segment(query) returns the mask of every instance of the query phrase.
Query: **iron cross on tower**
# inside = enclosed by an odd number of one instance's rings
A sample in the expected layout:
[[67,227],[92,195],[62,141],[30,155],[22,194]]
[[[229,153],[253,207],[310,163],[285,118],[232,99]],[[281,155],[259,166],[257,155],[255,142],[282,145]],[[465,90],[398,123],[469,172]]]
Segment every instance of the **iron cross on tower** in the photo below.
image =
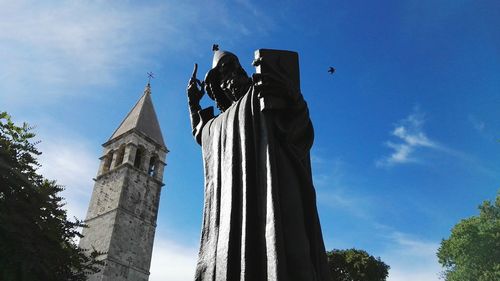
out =
[[154,79],[154,73],[153,72],[149,72],[147,73],[148,77],[148,84],[150,84],[151,79]]

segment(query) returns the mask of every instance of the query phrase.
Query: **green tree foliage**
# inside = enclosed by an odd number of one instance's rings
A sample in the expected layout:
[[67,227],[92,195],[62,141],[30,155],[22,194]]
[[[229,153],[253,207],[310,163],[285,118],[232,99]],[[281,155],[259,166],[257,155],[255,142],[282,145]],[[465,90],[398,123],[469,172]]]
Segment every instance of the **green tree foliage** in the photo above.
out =
[[388,271],[390,267],[378,258],[371,256],[366,251],[354,249],[340,250],[335,249],[332,251],[327,251],[328,262],[333,279],[337,281],[385,281],[388,275]]
[[486,200],[479,208],[480,212],[479,216],[474,216],[470,218],[464,219],[454,226],[448,239],[443,240],[437,254],[440,263],[445,268],[443,275],[446,281],[468,281],[472,280],[483,281],[495,281],[500,280],[500,193],[496,198],[495,205]]
[[12,122],[10,116],[4,112],[0,112],[0,280],[28,280],[32,281],[41,280],[85,280],[86,274],[98,271],[98,266],[103,263],[95,259],[100,254],[95,251],[88,256],[78,248],[74,241],[74,237],[82,237],[77,228],[84,226],[82,222],[78,220],[74,222],[67,220],[66,212],[63,208],[63,199],[58,194],[64,189],[53,181],[48,180],[36,172],[40,165],[37,161],[37,157],[41,154],[36,147],[37,143],[32,141],[35,135],[25,122],[20,128]]

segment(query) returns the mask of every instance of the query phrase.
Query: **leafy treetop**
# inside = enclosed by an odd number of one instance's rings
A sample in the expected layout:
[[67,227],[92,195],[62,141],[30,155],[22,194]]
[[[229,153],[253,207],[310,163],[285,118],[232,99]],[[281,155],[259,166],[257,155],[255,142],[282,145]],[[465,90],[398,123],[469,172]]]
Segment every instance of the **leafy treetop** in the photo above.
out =
[[354,249],[340,250],[335,249],[332,251],[327,251],[328,262],[333,279],[337,281],[385,281],[388,275],[388,271],[390,267],[378,258],[373,257],[363,250]]
[[89,273],[97,272],[102,262],[95,259],[100,253],[94,251],[88,255],[75,244],[74,239],[81,236],[77,228],[84,227],[83,222],[76,219],[72,221],[67,220],[66,211],[62,208],[64,204],[63,198],[58,195],[64,189],[53,181],[46,179],[36,171],[40,166],[37,158],[41,153],[36,149],[37,142],[31,141],[35,136],[30,126],[24,122],[21,126],[16,126],[6,112],[0,112],[0,280],[66,280],[83,281]]
[[483,281],[489,281],[500,280],[500,193],[499,193],[494,204],[488,201],[483,202],[479,207],[480,212],[479,216],[475,216],[462,220],[454,226],[448,239],[443,239],[437,254],[439,261],[444,268],[443,276],[446,281],[468,281],[472,280]]

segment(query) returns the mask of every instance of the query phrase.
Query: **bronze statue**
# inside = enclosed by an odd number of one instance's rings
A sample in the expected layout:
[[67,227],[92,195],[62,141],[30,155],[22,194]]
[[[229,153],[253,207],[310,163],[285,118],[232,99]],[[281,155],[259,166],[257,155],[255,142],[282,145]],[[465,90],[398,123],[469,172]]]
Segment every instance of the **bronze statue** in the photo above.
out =
[[[331,281],[316,205],[315,193],[312,181],[309,151],[313,142],[313,129],[309,116],[307,105],[300,92],[298,69],[298,57],[296,52],[269,50],[257,50],[254,64],[258,71],[250,78],[242,68],[237,57],[232,53],[215,49],[212,69],[207,73],[204,83],[196,79],[197,64],[187,88],[193,135],[202,148],[205,174],[205,196],[202,235],[195,280],[206,281],[244,280],[249,281]],[[199,104],[205,90],[222,112],[214,117],[213,106],[202,110]]]

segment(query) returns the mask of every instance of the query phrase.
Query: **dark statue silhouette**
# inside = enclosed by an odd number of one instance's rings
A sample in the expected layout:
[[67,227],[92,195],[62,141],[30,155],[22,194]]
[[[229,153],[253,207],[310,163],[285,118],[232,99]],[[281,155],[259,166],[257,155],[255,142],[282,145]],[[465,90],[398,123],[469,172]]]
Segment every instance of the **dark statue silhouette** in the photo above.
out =
[[[207,74],[203,83],[196,78],[197,64],[189,82],[187,90],[193,135],[202,148],[204,165],[205,187],[203,223],[199,256],[195,280],[204,281],[244,280],[251,281],[331,281],[316,205],[315,192],[312,181],[309,152],[313,142],[313,129],[306,104],[301,93],[297,52],[270,50],[263,49],[256,51],[256,73],[250,78],[241,66],[237,57],[228,51],[221,51],[215,45],[212,68]],[[215,117],[212,107],[202,109],[199,103],[205,91],[222,112]]]

